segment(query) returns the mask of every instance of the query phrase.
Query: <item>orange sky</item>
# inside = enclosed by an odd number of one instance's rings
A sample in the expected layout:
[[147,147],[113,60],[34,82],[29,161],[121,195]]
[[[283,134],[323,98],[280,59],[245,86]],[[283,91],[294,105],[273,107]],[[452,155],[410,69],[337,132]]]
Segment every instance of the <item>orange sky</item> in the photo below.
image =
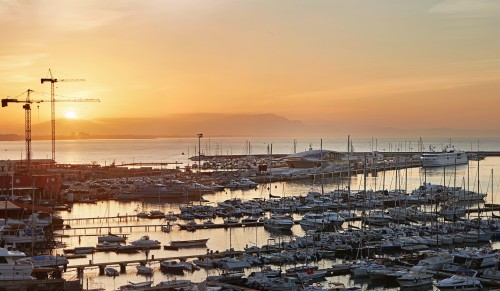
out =
[[[99,98],[101,103],[57,103],[57,116],[63,118],[68,111],[83,119],[115,117],[160,117],[175,113],[271,113],[308,122],[338,121],[343,124],[374,124],[385,127],[409,128],[444,127],[473,129],[496,128],[500,126],[500,36],[500,0],[414,0],[406,1],[384,0],[338,0],[299,1],[289,0],[180,0],[52,1],[46,0],[26,1],[0,0],[0,98],[16,96],[27,89],[50,92],[49,84],[40,84],[40,77],[47,77],[49,67],[57,78],[86,78],[85,82],[57,83],[56,94],[73,97]],[[1,109],[0,133],[22,132],[23,110],[19,103]],[[49,104],[41,104],[39,110],[33,110],[33,123],[50,119]]]

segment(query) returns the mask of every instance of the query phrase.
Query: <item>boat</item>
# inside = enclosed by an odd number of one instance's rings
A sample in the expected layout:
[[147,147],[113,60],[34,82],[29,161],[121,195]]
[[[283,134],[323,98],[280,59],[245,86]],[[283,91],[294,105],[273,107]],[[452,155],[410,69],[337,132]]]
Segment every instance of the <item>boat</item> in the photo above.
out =
[[98,242],[124,242],[126,241],[126,237],[122,235],[123,236],[112,234],[113,233],[109,233],[106,235],[98,236]]
[[159,241],[150,239],[148,235],[143,235],[139,240],[133,241],[132,240],[131,245],[143,248],[157,248],[161,247],[161,243]]
[[289,230],[293,227],[294,223],[290,216],[278,214],[275,214],[268,218],[264,219],[264,228],[272,229],[277,230]]
[[185,240],[170,241],[170,247],[180,248],[197,247],[205,247],[208,240],[208,238],[205,239]]
[[462,273],[451,276],[453,277],[448,278],[438,281],[435,285],[439,290],[444,291],[453,290],[472,291],[476,291],[482,289],[482,285],[478,278],[476,278],[477,272],[473,270],[464,270]]
[[104,270],[105,275],[110,277],[114,277],[119,276],[120,273],[119,272],[117,269],[110,267],[106,267]]
[[23,229],[14,228],[8,225],[4,225],[0,227],[0,240],[4,241],[5,244],[23,244],[40,243],[45,241],[44,233],[42,229],[32,229],[27,227]]
[[465,268],[469,269],[473,269],[481,272],[485,269],[495,266],[498,261],[498,255],[496,252],[484,249],[480,250],[472,249],[465,249],[453,253],[453,261],[444,265],[442,269],[444,271],[455,273]]
[[135,283],[129,281],[129,283],[120,287],[120,290],[142,290],[147,287],[151,287],[152,283],[152,281],[148,281]]
[[256,188],[258,185],[258,183],[252,181],[247,178],[241,178],[238,182],[239,186],[237,187],[242,188]]
[[160,264],[160,269],[161,271],[177,273],[182,273],[184,270],[191,271],[193,270],[193,264],[188,262],[167,261],[161,261]]
[[166,225],[162,225],[161,228],[162,232],[168,233],[172,230],[172,226],[169,221]]
[[137,265],[136,267],[137,271],[138,274],[147,275],[152,275],[153,273],[153,269],[150,267],[141,265]]
[[29,261],[25,262],[19,260],[26,257],[25,253],[18,251],[10,251],[4,248],[0,248],[0,281],[11,281],[30,280],[34,280],[35,278],[31,276],[34,268],[33,264]]
[[51,267],[64,266],[69,264],[69,262],[67,258],[63,256],[55,255],[57,256],[49,255],[37,255],[39,256],[28,257],[19,259],[18,262],[30,262],[32,263],[34,267]]
[[165,287],[170,289],[186,287],[190,285],[191,281],[192,280],[174,280],[176,279],[169,281],[163,281],[157,284],[155,287]]
[[103,241],[105,242],[98,243],[96,246],[96,250],[101,251],[112,251],[116,250],[123,245],[117,242],[111,242]]
[[429,167],[448,166],[453,165],[468,164],[468,158],[467,154],[463,151],[456,149],[452,146],[448,145],[440,152],[436,152],[432,146],[430,146],[430,152],[423,153],[421,157],[422,167]]
[[426,273],[426,268],[422,266],[413,266],[409,271],[407,274],[405,274],[398,278],[396,280],[400,286],[401,287],[417,287],[429,285],[433,285],[432,284],[433,275],[431,274]]

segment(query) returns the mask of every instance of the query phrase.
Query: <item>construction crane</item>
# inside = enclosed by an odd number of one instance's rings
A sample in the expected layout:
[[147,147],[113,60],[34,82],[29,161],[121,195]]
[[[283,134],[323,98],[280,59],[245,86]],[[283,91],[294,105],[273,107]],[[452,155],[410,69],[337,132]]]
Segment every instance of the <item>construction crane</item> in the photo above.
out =
[[[36,103],[52,102],[50,103],[59,102],[100,102],[100,99],[87,99],[83,98],[79,99],[68,98],[64,99],[55,99],[51,98],[50,100],[40,99],[31,99],[30,96],[31,93],[36,92],[28,88],[28,90],[19,95],[26,93],[26,100],[21,100],[14,98],[7,98],[1,100],[2,107],[7,107],[9,103],[24,103],[23,108],[25,111],[25,133],[26,153],[27,167],[29,171],[31,168],[31,159],[32,155],[31,146],[31,104]],[[52,161],[55,163],[55,160]]]
[[49,69],[49,72],[50,78],[41,78],[41,83],[50,82],[51,84],[51,100],[50,98],[51,104],[51,131],[52,153],[52,159],[55,163],[55,121],[56,123],[55,116],[55,83],[57,82],[78,81],[86,81],[83,79],[58,79],[54,78],[52,74],[51,69]]

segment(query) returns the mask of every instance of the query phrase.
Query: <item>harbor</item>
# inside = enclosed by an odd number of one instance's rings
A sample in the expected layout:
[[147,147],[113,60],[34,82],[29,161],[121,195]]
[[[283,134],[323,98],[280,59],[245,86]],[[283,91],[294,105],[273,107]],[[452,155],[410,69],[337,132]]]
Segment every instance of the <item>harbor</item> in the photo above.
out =
[[[56,269],[38,270],[37,276],[42,284],[44,276],[65,279],[67,283],[76,282],[84,289],[115,290],[133,283],[154,290],[168,289],[173,282],[182,281],[185,286],[215,286],[237,289],[266,289],[265,283],[252,279],[259,272],[280,272],[306,265],[325,276],[316,283],[310,283],[294,275],[293,288],[305,289],[309,284],[320,284],[324,289],[339,285],[363,289],[378,288],[380,280],[353,276],[353,266],[362,261],[400,268],[402,274],[419,262],[413,258],[443,251],[450,255],[474,249],[496,255],[498,248],[495,224],[500,214],[500,204],[495,195],[496,188],[491,166],[497,164],[495,154],[463,164],[444,167],[422,168],[419,153],[386,153],[377,157],[371,152],[344,153],[349,164],[327,165],[309,168],[296,168],[285,162],[288,155],[192,156],[188,161],[189,167],[180,167],[176,164],[169,168],[151,166],[105,167],[66,166],[53,169],[66,179],[56,202],[49,202],[44,193],[36,194],[33,210],[47,210],[60,217],[61,224],[43,228],[48,244],[36,243],[5,244],[29,254],[51,254],[59,258],[67,258],[68,262]],[[495,281],[478,274],[477,278],[487,287],[495,288]],[[434,276],[434,283],[454,273],[428,271]],[[384,288],[398,290],[395,278]],[[186,248],[183,244],[200,240],[204,242]],[[123,199],[122,192],[137,193]],[[29,200],[20,206],[29,208]],[[22,196],[16,190],[13,197]],[[282,220],[290,223],[281,227]],[[455,201],[452,208],[447,201]],[[113,269],[118,273],[108,276]],[[77,169],[79,176],[71,175]],[[427,289],[435,288],[431,282]],[[117,239],[116,243],[104,241]]]

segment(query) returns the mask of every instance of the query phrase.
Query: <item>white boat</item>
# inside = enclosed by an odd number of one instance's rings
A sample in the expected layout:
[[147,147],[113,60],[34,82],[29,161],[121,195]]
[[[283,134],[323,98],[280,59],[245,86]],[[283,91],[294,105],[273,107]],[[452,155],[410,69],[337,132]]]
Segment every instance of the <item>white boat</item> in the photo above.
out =
[[120,290],[142,290],[147,287],[151,287],[152,283],[152,281],[146,281],[144,282],[139,282],[137,283],[129,282],[129,284],[125,285],[120,287]]
[[270,217],[265,219],[264,222],[264,227],[269,229],[282,230],[289,230],[293,227],[294,223],[294,221],[288,216],[279,214],[275,214]]
[[124,236],[117,235],[110,233],[106,234],[108,235],[104,235],[98,236],[98,242],[124,242],[126,241],[126,237]]
[[241,178],[238,182],[239,186],[237,187],[244,188],[254,188],[258,186],[258,183],[252,181],[247,178]]
[[0,240],[3,240],[7,244],[27,244],[44,242],[45,238],[44,233],[42,229],[33,229],[29,228],[19,229],[13,228],[8,225],[4,225],[0,227]]
[[422,154],[421,158],[422,166],[425,167],[429,167],[448,166],[453,165],[468,164],[468,159],[467,154],[463,151],[456,149],[452,146],[447,146],[440,152],[436,152],[433,147],[430,146],[431,152],[427,152]]
[[0,281],[9,281],[28,280],[32,280],[34,279],[31,275],[34,268],[33,264],[29,261],[25,262],[19,260],[26,257],[25,253],[18,251],[10,251],[4,248],[0,248]]
[[467,270],[467,273],[453,275],[452,277],[448,278],[438,281],[435,285],[439,290],[444,291],[452,290],[471,291],[476,291],[481,289],[482,285],[480,281],[476,278],[477,272],[472,270]]
[[40,256],[29,257],[23,258],[18,260],[18,262],[30,262],[32,263],[34,267],[54,267],[68,265],[69,263],[68,259],[66,257],[57,255],[58,256],[46,255],[38,255]]
[[421,266],[426,268],[426,269],[434,271],[438,271],[441,270],[444,265],[453,261],[453,257],[451,254],[447,253],[439,253],[435,254],[432,254],[428,256],[428,257],[421,260],[417,263],[417,266]]
[[489,251],[485,249],[481,250],[473,249],[466,249],[453,253],[453,261],[450,263],[444,265],[442,270],[445,271],[454,273],[458,272],[462,269],[473,269],[481,272],[483,270],[495,266],[498,261],[498,254],[495,252]]
[[500,281],[500,261],[497,261],[497,262],[496,266],[489,268],[485,269],[480,277],[493,280]]
[[119,276],[120,273],[119,272],[117,269],[110,267],[106,267],[104,270],[106,276],[113,277]]
[[156,248],[161,246],[161,244],[159,241],[150,239],[148,235],[144,235],[146,236],[143,236],[138,240],[131,242],[131,245],[144,248]]
[[421,266],[413,266],[408,273],[396,279],[400,287],[418,287],[432,284],[433,275],[431,274],[426,273],[426,268]]
[[153,269],[150,267],[141,265],[137,265],[136,267],[138,274],[146,275],[150,275],[153,274]]

